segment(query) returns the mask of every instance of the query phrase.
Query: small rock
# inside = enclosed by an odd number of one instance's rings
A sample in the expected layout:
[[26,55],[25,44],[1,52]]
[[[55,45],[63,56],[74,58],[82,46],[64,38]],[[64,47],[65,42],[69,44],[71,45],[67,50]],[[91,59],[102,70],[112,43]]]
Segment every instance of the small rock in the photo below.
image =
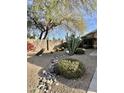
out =
[[44,93],[48,93],[48,90],[46,89],[44,89]]
[[48,85],[48,83],[46,81],[45,84],[46,88]]
[[48,90],[46,90],[46,93],[48,93]]
[[47,81],[45,77],[44,77],[42,81],[45,82]]
[[50,85],[49,88],[50,91],[52,89]]
[[43,70],[43,74],[46,75],[47,74],[46,70]]
[[69,52],[70,51],[66,50],[66,53],[69,54]]
[[38,81],[41,82],[42,82],[42,78],[41,80]]
[[56,59],[55,62],[56,64],[58,61],[58,59]]
[[45,93],[48,93],[48,90],[46,90]]
[[60,83],[56,83],[57,87],[59,84]]
[[63,57],[63,55],[59,56],[62,57]]
[[43,82],[39,82],[39,85],[43,85]]
[[42,77],[39,77],[39,80],[42,80]]
[[84,53],[85,51],[87,50],[83,48]]
[[49,90],[49,86],[47,84],[46,89],[47,90]]
[[47,80],[47,83],[50,84],[50,80]]
[[57,59],[58,59],[58,57],[54,57]]
[[46,92],[46,89],[42,90],[45,92]]
[[49,75],[45,78],[48,80],[52,77]]
[[51,86],[53,84],[53,80],[51,78],[50,83]]
[[58,80],[54,79],[52,80],[55,82]]
[[51,59],[50,61],[51,63],[55,63],[55,59]]
[[41,89],[46,85],[42,84],[37,87],[40,89]]

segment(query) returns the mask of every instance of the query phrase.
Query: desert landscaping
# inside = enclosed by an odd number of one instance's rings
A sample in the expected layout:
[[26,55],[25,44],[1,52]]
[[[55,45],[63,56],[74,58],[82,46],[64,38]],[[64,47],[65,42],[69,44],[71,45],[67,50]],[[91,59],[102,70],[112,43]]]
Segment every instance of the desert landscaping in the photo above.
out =
[[97,91],[96,85],[97,65],[97,38],[96,15],[96,4],[97,4],[96,0],[28,0],[27,9],[27,92],[30,93],[96,93]]
[[[86,70],[85,74],[80,78],[75,80],[69,80],[59,76],[56,77],[58,85],[54,85],[50,91],[53,91],[51,92],[47,92],[50,93],[86,93],[88,89],[93,76],[95,72],[97,63],[96,59],[97,59],[96,53],[96,49],[87,49],[85,54],[81,55],[76,55],[70,56],[66,54],[62,51],[63,52],[56,52],[52,54],[50,53],[42,54],[42,56],[37,56],[31,55],[33,56],[28,56],[27,62],[28,61],[27,65],[28,69],[28,93],[36,93],[33,91],[36,91],[38,83],[40,76],[41,75],[43,70],[48,68],[48,67],[50,64],[50,60],[53,58],[58,57],[59,59],[68,58],[74,58],[78,59],[85,64]],[[43,93],[42,90],[41,92],[37,92],[39,93]],[[63,55],[65,56],[62,56]]]

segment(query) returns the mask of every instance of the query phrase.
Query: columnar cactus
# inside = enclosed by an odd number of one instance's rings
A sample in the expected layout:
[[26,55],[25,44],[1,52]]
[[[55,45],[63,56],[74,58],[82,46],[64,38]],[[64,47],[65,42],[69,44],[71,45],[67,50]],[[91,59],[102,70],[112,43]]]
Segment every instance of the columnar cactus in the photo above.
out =
[[81,42],[80,37],[75,37],[75,35],[73,34],[69,36],[68,35],[67,33],[66,40],[67,44],[67,48],[69,52],[69,55],[73,55],[76,49],[79,45]]

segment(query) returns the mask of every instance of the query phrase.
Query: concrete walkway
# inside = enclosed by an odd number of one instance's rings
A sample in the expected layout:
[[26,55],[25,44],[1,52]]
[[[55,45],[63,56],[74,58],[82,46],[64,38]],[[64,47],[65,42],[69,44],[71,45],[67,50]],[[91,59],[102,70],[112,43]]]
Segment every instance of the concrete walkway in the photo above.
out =
[[97,50],[94,51],[89,54],[91,56],[97,56]]
[[95,72],[90,84],[89,88],[87,92],[88,93],[97,93],[97,69],[96,72]]

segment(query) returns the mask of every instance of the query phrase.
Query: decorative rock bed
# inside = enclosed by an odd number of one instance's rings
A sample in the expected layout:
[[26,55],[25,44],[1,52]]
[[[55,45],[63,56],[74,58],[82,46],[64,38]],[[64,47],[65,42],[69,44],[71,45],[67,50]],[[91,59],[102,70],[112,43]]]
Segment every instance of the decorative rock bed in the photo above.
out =
[[52,85],[57,85],[57,82],[55,76],[50,73],[45,71],[44,69],[43,72],[43,76],[39,78],[39,83],[37,87],[37,88],[41,90],[45,93],[48,93],[51,89]]
[[52,93],[52,89],[51,91],[53,85],[54,86],[60,85],[59,84],[56,79],[57,74],[58,75],[56,71],[57,71],[55,68],[56,64],[60,61],[58,60],[66,56],[67,53],[68,55],[68,51],[67,50],[66,54],[64,54],[56,56],[50,60],[50,65],[49,63],[48,69],[43,70],[41,73],[41,77],[39,79],[37,89],[35,90],[38,90],[34,92],[37,93]]
[[[36,65],[38,65],[38,67],[34,73],[33,72],[33,76],[32,78],[35,79],[35,83],[31,81],[33,80],[31,78],[30,81],[28,87],[29,85],[29,91],[27,92],[32,93],[85,93],[87,90],[89,86],[90,82],[91,79],[93,74],[96,67],[96,57],[93,57],[89,56],[89,53],[93,52],[89,50],[88,50],[85,55],[74,55],[72,56],[68,55],[64,52],[57,53],[46,55],[48,56],[44,55],[40,56],[42,57],[35,57],[35,56],[29,59],[31,60],[27,61]],[[47,85],[45,82],[44,84],[40,83],[41,81],[42,83],[42,78],[46,76],[42,73],[46,72],[48,73],[52,71],[53,70],[48,70],[54,66],[51,66],[59,60],[64,59],[68,58],[72,58],[80,60],[84,60],[84,64],[85,64],[87,70],[84,76],[83,77],[76,80],[71,79],[69,80],[65,78],[62,76],[58,75],[54,75],[54,73],[49,73],[55,76],[56,82],[52,82],[51,86],[50,84]],[[39,75],[40,77],[38,80]],[[49,86],[49,88],[47,87],[48,85]],[[47,82],[48,84],[49,82],[49,81]],[[43,68],[45,69],[42,69]],[[36,76],[38,77],[35,77]]]
[[42,73],[41,77],[39,79],[37,88],[35,92],[36,93],[40,93],[42,90],[42,93],[49,93],[47,92],[52,93],[51,89],[53,85],[54,86],[57,85],[55,86],[59,85],[59,84],[56,79],[56,73],[54,67],[55,69],[55,64],[58,63],[58,59],[65,56],[64,54],[60,56],[57,56],[53,58],[50,60],[50,64],[47,70],[43,70]]

